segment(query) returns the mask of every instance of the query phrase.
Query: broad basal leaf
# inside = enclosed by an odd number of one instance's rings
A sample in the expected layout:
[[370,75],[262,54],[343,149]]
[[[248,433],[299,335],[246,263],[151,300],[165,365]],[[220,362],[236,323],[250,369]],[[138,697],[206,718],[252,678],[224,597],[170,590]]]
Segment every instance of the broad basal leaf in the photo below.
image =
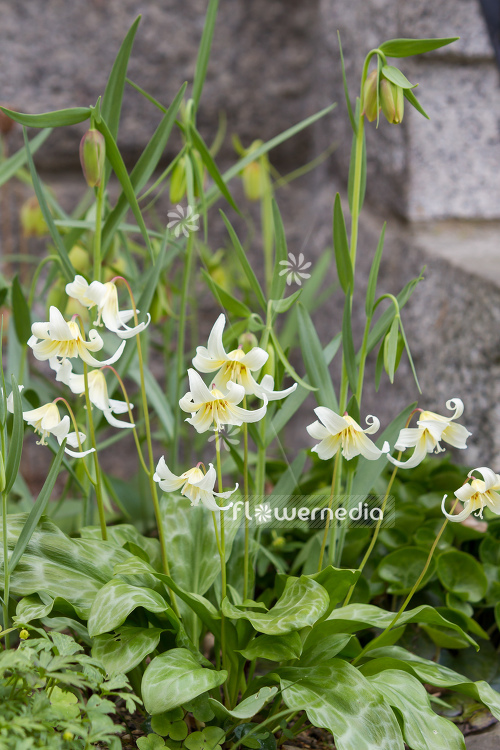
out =
[[159,613],[167,611],[168,605],[161,595],[151,589],[134,586],[114,578],[100,589],[95,598],[92,606],[88,622],[89,635],[93,637],[113,630],[124,623],[128,615],[138,607],[142,607],[151,612]]
[[92,656],[102,662],[108,675],[125,674],[135,668],[147,656],[155,650],[159,642],[162,630],[157,628],[125,627],[120,628],[113,634],[108,633],[94,637],[92,645]]

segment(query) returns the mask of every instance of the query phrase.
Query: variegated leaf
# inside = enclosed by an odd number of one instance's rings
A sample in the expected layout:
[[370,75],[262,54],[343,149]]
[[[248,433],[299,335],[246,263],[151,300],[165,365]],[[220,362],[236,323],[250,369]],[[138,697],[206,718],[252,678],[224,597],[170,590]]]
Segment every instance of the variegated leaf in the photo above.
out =
[[100,589],[93,602],[88,621],[88,630],[91,638],[113,630],[124,623],[128,615],[138,607],[142,607],[151,612],[158,613],[165,612],[169,607],[161,595],[151,589],[134,586],[114,578]]
[[92,656],[102,662],[109,676],[128,672],[135,668],[143,659],[155,650],[159,642],[162,630],[157,628],[142,628],[125,626],[117,630],[115,634],[103,634],[94,638],[92,648]]

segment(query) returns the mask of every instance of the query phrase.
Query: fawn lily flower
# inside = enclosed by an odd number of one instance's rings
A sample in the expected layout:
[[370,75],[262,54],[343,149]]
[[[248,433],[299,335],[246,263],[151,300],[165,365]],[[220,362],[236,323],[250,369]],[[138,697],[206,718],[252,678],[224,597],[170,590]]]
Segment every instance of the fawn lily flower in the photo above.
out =
[[78,357],[91,366],[100,366],[114,363],[122,354],[125,342],[121,344],[116,353],[109,359],[101,362],[93,357],[90,352],[100,351],[103,347],[103,340],[95,330],[89,330],[89,342],[83,337],[78,323],[74,320],[66,322],[60,311],[56,307],[50,306],[49,322],[37,322],[32,325],[32,335],[27,343],[32,348],[35,358],[41,362],[55,357],[64,359]]
[[245,388],[231,381],[227,382],[227,390],[225,394],[215,387],[209,390],[197,372],[190,368],[188,372],[190,389],[179,402],[181,409],[192,414],[186,421],[194,426],[197,431],[201,433],[213,428],[220,430],[224,424],[229,424],[239,426],[244,422],[256,422],[263,418],[267,409],[267,397],[263,397],[264,405],[254,411],[250,411],[237,406],[243,399],[245,395]]
[[214,497],[228,499],[238,488],[238,483],[233,490],[220,493],[214,492],[214,487],[216,479],[216,473],[213,465],[209,463],[209,469],[205,475],[198,466],[190,469],[178,476],[174,475],[167,466],[163,457],[160,457],[154,476],[154,481],[158,482],[161,489],[166,492],[172,492],[181,489],[181,494],[189,498],[193,507],[201,503],[211,511],[225,510],[231,507],[233,502],[226,506],[219,506]]
[[[500,515],[500,476],[487,467],[480,467],[469,472],[467,476],[473,480],[469,483],[465,484],[453,493],[464,505],[463,511],[455,515],[447,513],[445,509],[446,494],[443,498],[442,505],[442,511],[448,520],[455,522],[462,522],[472,514],[482,518],[483,508],[487,507],[496,515]],[[476,472],[482,475],[483,479],[479,479],[472,475]]]
[[265,397],[268,401],[278,400],[286,397],[295,391],[297,387],[297,382],[288,388],[281,391],[274,391],[274,379],[271,375],[267,374],[263,378],[260,384],[257,385],[257,389],[255,391],[255,395],[262,399]]
[[[23,412],[23,418],[41,437],[37,444],[45,445],[47,439],[51,434],[55,436],[60,446],[66,437],[68,446],[79,447],[78,438],[76,432],[69,432],[71,422],[70,418],[67,414],[61,419],[57,404],[50,402],[36,409]],[[66,447],[64,452],[77,459],[83,457],[93,452],[95,448],[85,451],[77,452],[73,451]],[[85,434],[80,432],[79,435],[80,443],[84,442],[86,437]],[[8,404],[9,411],[13,411],[12,400]]]
[[197,353],[193,360],[193,366],[200,372],[205,373],[218,372],[213,381],[214,387],[220,390],[225,389],[229,381],[236,383],[243,386],[247,395],[258,395],[259,386],[252,375],[252,372],[259,371],[267,361],[269,354],[259,347],[253,347],[246,355],[242,348],[238,348],[228,353],[224,350],[222,336],[226,320],[224,314],[221,314],[215,323],[210,334],[207,347],[197,346]]
[[313,410],[320,420],[313,423],[306,428],[309,434],[315,439],[320,440],[320,443],[313,447],[312,451],[317,453],[322,460],[327,460],[333,457],[341,447],[344,459],[350,460],[360,454],[369,460],[376,460],[389,451],[389,443],[385,442],[381,451],[366,435],[377,432],[381,424],[376,417],[369,415],[365,419],[369,426],[364,431],[353,418],[346,414],[342,416],[325,407],[318,407]]
[[[133,428],[135,424],[115,419],[114,414],[121,414],[128,413],[127,402],[109,398],[106,380],[104,374],[101,370],[93,370],[88,373],[89,399],[95,406],[103,412],[105,418],[111,426],[119,428]],[[50,366],[56,373],[56,381],[61,382],[68,386],[74,394],[80,395],[85,393],[85,382],[84,375],[72,372],[72,365],[70,361],[66,359],[61,363],[55,358],[48,361]]]
[[452,421],[458,419],[462,414],[464,409],[463,402],[459,399],[452,399],[446,402],[446,407],[450,410],[456,410],[452,416],[444,416],[428,411],[422,411],[417,422],[418,427],[410,428],[404,428],[400,431],[398,439],[394,446],[395,450],[402,451],[409,447],[414,447],[414,451],[411,457],[405,462],[396,460],[392,456],[388,456],[389,460],[398,467],[411,468],[418,466],[428,453],[439,453],[445,450],[439,442],[443,441],[456,448],[463,449],[467,448],[466,441],[471,434],[463,425],[456,424]]
[[89,285],[83,276],[77,275],[74,281],[66,285],[66,291],[69,296],[75,298],[83,305],[89,308],[97,305],[98,313],[98,318],[94,325],[101,325],[101,319],[107,329],[115,333],[122,339],[128,339],[141,332],[149,325],[150,317],[148,312],[148,320],[132,328],[125,324],[134,317],[134,310],[120,311],[118,305],[118,294],[116,285],[112,282],[102,283],[98,281],[94,281]]

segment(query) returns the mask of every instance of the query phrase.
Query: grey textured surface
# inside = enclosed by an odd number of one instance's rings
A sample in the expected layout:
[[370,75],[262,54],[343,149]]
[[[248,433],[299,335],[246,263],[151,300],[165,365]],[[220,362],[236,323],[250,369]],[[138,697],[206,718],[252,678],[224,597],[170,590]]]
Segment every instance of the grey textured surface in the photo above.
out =
[[467,750],[497,750],[500,746],[500,724],[496,724],[484,732],[470,735],[465,738],[465,742]]

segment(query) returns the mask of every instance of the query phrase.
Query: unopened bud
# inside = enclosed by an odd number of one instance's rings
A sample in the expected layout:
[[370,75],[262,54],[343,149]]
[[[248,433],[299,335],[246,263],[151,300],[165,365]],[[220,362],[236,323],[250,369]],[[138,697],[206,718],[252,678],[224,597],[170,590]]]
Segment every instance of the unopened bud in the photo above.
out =
[[377,71],[373,71],[367,78],[364,85],[363,94],[363,113],[370,123],[377,118]]
[[88,272],[90,263],[89,258],[89,253],[81,245],[75,244],[71,249],[68,254],[71,263],[73,267],[78,273],[82,274]]
[[246,355],[253,348],[258,346],[258,341],[256,337],[253,333],[249,332],[245,332],[239,337],[238,342],[239,345],[243,350]]
[[48,235],[48,228],[44,218],[36,196],[33,196],[22,204],[20,211],[20,220],[23,237],[40,237]]
[[22,640],[27,640],[29,637],[29,633],[26,629],[22,629],[19,634],[19,638]]
[[97,130],[91,127],[84,135],[80,143],[80,160],[85,179],[89,187],[99,187],[104,173],[105,155],[105,140],[102,134]]
[[182,157],[175,166],[173,170],[170,182],[170,202],[173,204],[177,204],[181,202],[186,192],[185,158],[186,157]]
[[63,733],[62,737],[64,741],[70,741],[74,739],[74,735],[71,731],[67,730]]
[[402,88],[394,84],[386,79],[382,79],[380,89],[380,94],[382,110],[389,123],[394,124],[398,124],[402,122],[404,111],[404,93]]

